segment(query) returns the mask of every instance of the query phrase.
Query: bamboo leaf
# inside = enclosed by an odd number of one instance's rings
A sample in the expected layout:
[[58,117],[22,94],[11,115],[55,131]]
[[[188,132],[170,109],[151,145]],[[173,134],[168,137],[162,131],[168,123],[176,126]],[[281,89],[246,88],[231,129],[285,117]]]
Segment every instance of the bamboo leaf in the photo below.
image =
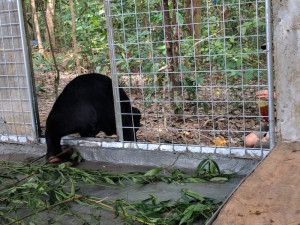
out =
[[188,189],[184,189],[185,194],[188,196],[198,200],[202,202],[203,201],[205,200],[202,196],[195,192]]
[[203,160],[202,160],[197,167],[196,172],[195,170],[196,175],[199,175],[197,176],[201,175],[201,173],[205,170],[205,166],[209,163],[209,159],[207,158]]
[[61,163],[58,167],[59,170],[61,170],[65,169],[66,165],[65,163]]
[[[42,212],[54,209],[58,215],[53,223],[61,223],[65,215],[74,215],[80,223],[92,224],[69,210],[70,202],[81,205],[83,207],[100,207],[110,211],[114,212],[116,217],[121,216],[124,220],[130,223],[151,225],[158,224],[192,224],[200,219],[207,219],[217,208],[219,204],[205,198],[193,191],[186,189],[181,189],[181,199],[177,201],[168,200],[160,202],[154,195],[144,201],[132,202],[128,202],[124,200],[117,200],[112,202],[111,205],[102,199],[96,197],[78,194],[81,187],[92,182],[96,185],[108,185],[103,183],[115,184],[117,181],[121,185],[128,185],[123,183],[124,179],[138,183],[163,182],[169,183],[176,182],[204,182],[212,177],[205,174],[201,177],[191,177],[178,170],[168,173],[169,175],[158,175],[162,170],[162,168],[157,168],[150,170],[145,174],[136,172],[132,173],[118,173],[95,170],[85,170],[66,166],[54,167],[50,165],[38,165],[28,164],[26,165],[9,165],[7,175],[13,175],[17,177],[25,177],[26,179],[21,179],[22,183],[2,190],[0,193],[1,200],[7,202],[7,208],[4,212],[5,218],[9,218],[9,224],[16,223],[23,224],[26,217],[31,222],[29,218]],[[32,210],[29,214],[19,218],[14,217],[10,218],[12,214],[24,206],[25,204]],[[211,168],[219,169],[209,157],[202,162],[203,169],[211,163]],[[0,162],[0,168],[5,164]]]
[[105,181],[110,184],[115,184],[115,182],[108,177],[104,177]]
[[74,182],[75,181],[71,180],[71,191],[69,197],[71,197],[75,195],[75,187]]
[[209,162],[209,173],[211,174],[215,174],[216,172],[216,168],[214,164],[210,161]]
[[195,177],[197,178],[191,177],[190,177],[186,179],[186,182],[191,183],[203,183],[207,181],[201,178]]
[[220,183],[228,181],[228,178],[226,177],[213,177],[215,178],[211,178],[210,181],[213,182],[219,182]]
[[194,209],[194,205],[191,206],[190,206],[184,211],[184,215],[180,221],[179,225],[183,224],[184,223],[190,219],[192,215],[194,210],[192,209]]
[[214,164],[214,165],[220,175],[220,170],[218,164],[213,160],[210,161]]
[[156,169],[152,169],[147,172],[142,176],[146,177],[155,176],[156,175],[162,171],[162,168],[154,168]]
[[118,181],[121,186],[125,186],[125,184],[119,179]]

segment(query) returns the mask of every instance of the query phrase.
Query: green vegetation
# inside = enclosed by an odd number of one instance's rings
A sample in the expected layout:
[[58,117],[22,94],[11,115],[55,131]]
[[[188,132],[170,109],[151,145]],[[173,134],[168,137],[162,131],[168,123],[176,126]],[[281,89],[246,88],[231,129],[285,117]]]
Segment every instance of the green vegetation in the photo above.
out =
[[[156,168],[144,173],[116,173],[99,170],[85,170],[69,166],[65,162],[56,167],[48,164],[37,164],[35,163],[27,164],[0,162],[0,169],[1,173],[0,180],[0,224],[39,224],[38,221],[46,216],[49,219],[48,224],[63,224],[63,220],[70,216],[80,224],[93,224],[101,222],[101,218],[94,215],[100,215],[101,210],[111,211],[116,217],[120,217],[125,224],[193,224],[194,221],[203,220],[207,220],[217,209],[220,203],[212,199],[204,198],[197,193],[187,189],[182,189],[181,194],[181,198],[176,201],[159,201],[155,196],[151,195],[144,201],[134,202],[130,202],[124,199],[108,200],[104,198],[94,196],[81,190],[88,187],[93,187],[99,190],[106,188],[110,189],[123,187],[127,185],[144,184],[144,185],[155,182],[179,183],[188,182],[205,182],[214,178],[224,178],[221,180],[215,179],[215,182],[225,181],[233,175],[227,174],[222,174],[217,170],[208,168],[208,161],[218,168],[217,164],[211,159],[205,159],[199,165],[195,176],[189,176],[178,170],[176,170],[170,173],[166,171],[162,174],[162,168]],[[74,204],[94,210],[89,217],[78,215],[72,208]]]
[[[200,21],[192,21],[197,23],[194,28],[199,27],[201,36],[193,36],[193,28],[191,17],[190,1],[174,1],[176,5],[171,4],[171,1],[163,0],[168,2],[170,11],[169,19],[172,26],[178,26],[180,35],[178,40],[178,31],[172,29],[172,41],[177,42],[177,48],[172,56],[180,56],[181,60],[173,70],[182,73],[183,81],[183,86],[194,86],[203,85],[206,79],[213,75],[208,71],[215,71],[219,76],[217,83],[233,85],[242,83],[247,84],[258,80],[258,70],[265,68],[265,58],[259,55],[260,47],[265,41],[264,1],[248,1],[239,5],[237,0],[225,1],[224,7],[222,1],[201,1],[201,9],[196,12],[201,16]],[[160,69],[167,65],[166,59],[159,59],[167,55],[166,39],[164,27],[164,17],[160,0],[139,1],[131,0],[122,0],[122,6],[120,1],[111,2],[111,10],[115,42],[116,64],[119,72],[143,74],[146,87],[167,85],[167,78],[164,74],[160,73]],[[92,71],[108,73],[109,69],[109,63],[104,2],[75,0],[74,4],[75,10],[77,46],[79,50],[78,55],[82,68]],[[55,27],[56,55],[67,60],[61,60],[62,70],[74,69],[75,65],[72,42],[72,23],[69,2],[60,0],[55,3]],[[43,64],[40,57],[35,55],[34,63],[41,66],[40,71],[49,70],[49,59],[45,59]],[[40,13],[41,7],[37,7],[40,21],[41,33],[45,48],[49,45],[46,40],[45,33],[45,26]],[[189,93],[195,93],[195,88],[187,87]],[[29,1],[27,4],[28,14],[31,14]],[[28,24],[33,27],[30,15]],[[33,30],[31,34],[33,40],[36,35]],[[192,73],[195,69],[204,72]],[[43,2],[37,1],[39,6]],[[266,76],[263,72],[260,76]]]

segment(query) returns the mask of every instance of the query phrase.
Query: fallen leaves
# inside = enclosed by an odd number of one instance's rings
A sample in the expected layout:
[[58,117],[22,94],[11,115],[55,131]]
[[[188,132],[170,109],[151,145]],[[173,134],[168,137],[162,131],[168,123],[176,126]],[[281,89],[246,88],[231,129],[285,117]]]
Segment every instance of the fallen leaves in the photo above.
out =
[[211,144],[216,146],[223,147],[227,145],[227,142],[224,137],[220,136],[218,137],[216,137],[215,140],[213,140],[212,139]]

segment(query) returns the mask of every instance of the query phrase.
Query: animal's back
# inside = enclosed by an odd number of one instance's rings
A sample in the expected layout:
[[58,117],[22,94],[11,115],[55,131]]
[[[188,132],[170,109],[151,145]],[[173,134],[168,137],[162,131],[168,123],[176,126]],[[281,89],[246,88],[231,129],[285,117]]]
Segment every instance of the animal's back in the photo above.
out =
[[53,107],[60,104],[72,104],[80,102],[86,102],[107,100],[111,101],[113,97],[112,88],[112,83],[110,78],[104,75],[98,74],[92,74],[82,75],[77,77],[70,82],[65,88],[58,98]]
[[[66,126],[72,130],[78,129],[79,125],[86,123],[90,119],[98,124],[107,120],[114,125],[114,111],[112,87],[112,83],[110,78],[104,75],[96,74],[88,74],[79,76],[74,79],[67,85],[54,104],[52,109],[47,119],[46,125],[49,131],[57,128],[59,123],[62,130],[66,130],[62,126]],[[73,124],[77,126],[72,126]]]

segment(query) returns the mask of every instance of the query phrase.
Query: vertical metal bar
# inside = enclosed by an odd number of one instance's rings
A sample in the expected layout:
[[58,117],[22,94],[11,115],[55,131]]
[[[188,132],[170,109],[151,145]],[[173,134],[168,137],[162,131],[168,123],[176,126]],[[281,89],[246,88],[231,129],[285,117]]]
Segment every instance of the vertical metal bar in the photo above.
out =
[[[246,129],[245,122],[246,124],[245,117],[245,96],[244,92],[245,88],[244,76],[245,74],[243,60],[243,47],[242,40],[243,36],[242,31],[242,22],[243,22],[241,6],[241,0],[239,0],[238,3],[238,7],[239,23],[239,27],[240,31],[239,31],[240,49],[240,53],[241,61],[240,65],[241,75],[241,79],[242,97],[242,111],[243,127],[243,131],[245,137],[246,135]],[[245,142],[244,144],[244,149],[245,147]]]
[[[186,147],[186,149],[188,148],[187,131],[188,130],[186,124],[186,116],[184,112],[185,112],[184,95],[184,87],[182,63],[181,46],[180,37],[179,32],[180,34],[180,28],[178,18],[177,18],[176,18],[176,22],[177,28],[177,40],[178,48],[179,66],[180,79],[181,89],[181,97],[182,109],[183,126],[184,134],[184,139]],[[179,14],[178,1],[176,3],[176,10],[175,7],[171,10],[175,10],[176,14],[175,12],[176,17]],[[199,10],[201,10],[200,8]],[[173,12],[172,13],[173,15]],[[175,37],[174,38],[175,40]]]
[[[171,89],[170,78],[170,74],[172,75],[169,71],[169,70],[167,67],[165,74],[166,74],[167,84],[167,91],[169,107],[172,108],[171,103]],[[162,20],[163,31],[164,37],[163,42],[165,46],[167,46],[166,35],[166,24],[164,16],[166,9],[164,9],[163,4],[163,0],[160,0],[161,4]],[[172,117],[173,116],[169,113],[168,115],[170,120],[170,129],[173,134],[176,133],[176,129],[173,128]],[[168,61],[167,48],[165,48],[164,52],[166,65],[168,65]],[[173,152],[174,150],[174,135],[171,136],[171,142]]]
[[197,1],[195,0],[191,0],[190,4],[191,22],[192,31],[193,49],[194,68],[195,81],[196,85],[196,108],[197,124],[198,136],[198,140],[199,144],[200,152],[202,152],[202,147],[201,140],[202,142],[201,135],[202,130],[201,132],[200,122],[199,109],[200,105],[199,100],[199,90],[197,76],[198,68],[197,70],[197,65],[196,46],[195,34],[194,17],[194,5],[193,1]]
[[[18,109],[19,113],[18,117],[19,119],[21,115],[23,122],[19,121],[20,122],[14,121],[16,125],[14,126],[19,125],[20,128],[22,124],[24,127],[23,133],[21,132],[15,134],[18,136],[26,136],[29,134],[31,134],[31,132],[29,133],[27,132],[28,130],[26,126],[26,121],[24,115],[22,96],[21,96],[20,74],[18,74],[17,69],[17,62],[15,54],[12,58],[12,60],[14,63],[14,67],[16,68],[14,73],[17,81],[17,86],[16,84],[12,85],[11,89],[16,89],[17,91],[17,96],[15,96],[16,100],[19,104],[20,109],[19,107]],[[14,18],[19,17],[19,13],[17,16],[15,13],[10,13],[9,19],[9,23],[12,24],[12,15]],[[22,38],[21,26],[21,22],[19,19],[20,35],[21,40]],[[12,43],[12,50],[13,48],[15,52],[17,48],[15,45],[14,41]],[[12,26],[10,26],[12,34],[11,32],[11,34],[14,35]],[[22,44],[22,53],[24,55],[23,49],[24,49]],[[15,7],[12,7],[11,10],[15,9]],[[14,40],[14,39],[12,36],[12,40]],[[26,63],[24,59],[24,64]],[[21,42],[22,43],[22,39]]]
[[[8,89],[8,96],[7,100],[10,105],[11,109],[10,112],[12,115],[13,121],[10,123],[9,128],[8,136],[12,135],[13,128],[16,136],[18,133],[14,122],[16,121],[15,116],[15,114],[13,110],[13,107],[11,93]],[[0,20],[0,27],[2,36],[1,37],[3,45],[3,51],[5,48],[6,43],[4,40],[4,35],[3,29],[4,31],[4,25],[10,24],[9,28],[10,27],[11,29],[11,22],[8,22],[8,17],[10,21],[10,10],[8,10],[8,13],[9,15],[3,23],[1,19]],[[7,57],[4,57],[5,61],[4,63],[5,65],[5,70],[4,77],[8,78],[7,79],[7,88],[10,89],[10,84],[8,74],[8,66]],[[8,35],[9,39],[12,35],[12,33],[10,30],[10,37],[8,33]],[[4,8],[4,6],[5,2],[2,2],[2,8]],[[8,7],[9,2],[6,2]]]
[[110,0],[105,0],[105,10],[106,24],[108,43],[110,60],[111,78],[112,78],[113,90],[114,102],[115,114],[116,126],[117,134],[119,138],[120,141],[123,141],[122,121],[121,112],[120,102],[119,89],[118,81],[117,72],[115,61],[114,37],[113,34],[113,25],[112,21],[111,14]]
[[[223,37],[224,55],[224,65],[225,81],[226,99],[226,104],[227,128],[228,142],[228,146],[231,153],[231,139],[230,129],[229,106],[229,90],[227,64],[227,58],[226,53],[227,55],[226,44],[226,35],[225,14],[226,13],[222,13],[222,21]],[[224,12],[225,8],[225,1],[223,0],[222,2],[223,12]]]
[[[147,5],[149,28],[148,26],[149,32],[149,38],[151,51],[150,49],[152,65],[152,73],[154,77],[155,93],[155,99],[157,99],[157,88],[155,78],[156,74],[154,73],[156,72],[155,67],[154,55],[153,42],[152,28],[151,19],[151,15],[150,0],[147,1]],[[144,91],[145,87],[144,74],[141,74],[140,77],[141,77],[142,85],[142,101],[143,107],[145,104],[145,95]],[[146,140],[148,140],[148,135],[149,128],[148,125],[145,125],[144,128],[144,132],[146,132],[146,136],[147,138]],[[167,125],[165,120],[164,125],[164,129],[167,129]],[[163,111],[163,115],[164,119],[166,118],[164,109]],[[162,99],[163,104],[165,104],[165,99]],[[145,114],[146,114],[144,109],[144,118],[146,118]],[[149,142],[147,141],[147,149],[149,145]],[[149,116],[150,115],[147,115],[147,119]],[[140,67],[140,71],[142,71],[142,70]],[[159,73],[160,72],[156,73],[159,74]],[[141,63],[140,66],[141,67]],[[160,139],[160,136],[159,137]]]
[[[208,42],[209,68],[210,79],[209,86],[210,90],[210,94],[211,102],[210,100],[211,106],[211,114],[212,126],[213,136],[213,140],[216,140],[216,136],[215,121],[215,112],[214,108],[213,89],[212,85],[213,86],[212,82],[213,72],[212,59],[211,48],[211,32],[210,23],[209,19],[208,19],[207,24],[208,30],[207,38]],[[207,10],[206,8],[207,18],[210,18],[209,17],[209,3],[207,0],[206,4]],[[216,142],[214,145],[215,148],[214,153],[216,153]]]
[[[127,52],[128,54],[127,41],[126,34],[125,23],[123,1],[121,0],[120,3],[122,7],[121,8],[121,13],[122,27],[124,42],[124,49],[125,55],[126,67],[127,71],[126,73],[128,80],[128,87],[126,87],[129,91],[129,99],[133,99],[131,97],[132,88],[131,90],[131,73],[129,64],[128,59],[129,58]],[[134,125],[133,116],[131,116],[132,122],[133,127]],[[131,115],[132,113],[132,107],[131,109]],[[118,44],[121,45],[121,43]],[[120,31],[119,29],[118,31]],[[124,75],[123,73],[122,75]],[[140,63],[140,60],[139,61]],[[136,140],[136,137],[135,138]]]
[[[256,19],[256,39],[257,57],[258,62],[257,66],[258,70],[257,71],[257,86],[259,91],[260,89],[260,80],[261,82],[260,75],[260,55],[258,49],[260,49],[259,44],[259,37],[258,20],[259,20],[258,15],[258,0],[256,0]],[[261,141],[262,137],[262,122],[260,119],[259,124],[259,138]],[[260,142],[261,153],[261,157],[263,157],[263,155],[262,142]],[[261,114],[260,110],[261,110],[259,106],[258,109],[259,115]],[[259,104],[260,102],[260,96],[259,98]]]
[[275,142],[275,128],[274,107],[274,91],[273,70],[273,60],[272,39],[272,29],[271,4],[271,0],[266,0],[265,2],[266,26],[266,34],[267,48],[266,46],[267,52],[267,60],[268,88],[268,93],[269,103],[268,107],[269,111],[269,130],[270,144],[270,148],[271,150],[274,146]]
[[24,59],[24,66],[26,75],[27,87],[29,104],[30,104],[31,123],[33,135],[33,137],[36,141],[38,137],[38,132],[37,119],[34,101],[34,96],[33,91],[34,91],[33,87],[32,83],[33,84],[32,80],[29,60],[29,56],[27,42],[25,29],[24,25],[23,14],[22,4],[21,0],[17,0],[17,4],[18,12],[19,22],[21,37],[22,48]]

